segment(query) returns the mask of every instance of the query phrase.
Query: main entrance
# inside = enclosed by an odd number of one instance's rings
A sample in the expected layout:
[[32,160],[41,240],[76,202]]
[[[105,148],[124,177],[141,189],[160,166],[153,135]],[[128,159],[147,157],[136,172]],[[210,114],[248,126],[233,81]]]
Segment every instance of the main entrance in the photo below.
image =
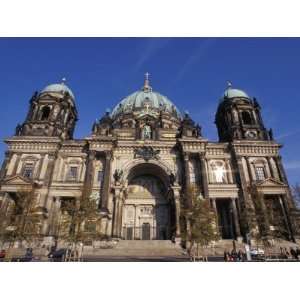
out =
[[167,195],[167,188],[161,179],[157,176],[150,174],[137,174],[128,181],[127,196],[124,202],[122,216],[122,238],[130,240],[162,240],[171,239],[172,235],[171,228],[172,220],[171,216],[172,212],[172,206]]

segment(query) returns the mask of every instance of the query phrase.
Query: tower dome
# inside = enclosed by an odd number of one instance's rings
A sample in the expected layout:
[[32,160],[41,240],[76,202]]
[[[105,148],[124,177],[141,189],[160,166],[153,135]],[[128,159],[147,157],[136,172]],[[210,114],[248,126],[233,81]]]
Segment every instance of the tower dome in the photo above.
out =
[[245,98],[250,99],[249,95],[244,91],[240,89],[232,88],[232,84],[233,83],[229,82],[227,83],[227,87],[222,96],[220,100],[220,102],[221,102],[226,99],[243,98]]
[[157,92],[152,90],[152,88],[149,84],[149,75],[147,72],[145,75],[145,80],[144,85],[141,90],[139,90],[129,95],[122,100],[116,105],[112,111],[111,116],[113,118],[120,114],[124,113],[128,113],[141,110],[143,109],[147,110],[151,109],[152,110],[162,111],[163,110],[172,114],[175,114],[179,119],[180,115],[180,112],[174,104],[165,96]]
[[63,78],[61,83],[57,83],[51,84],[45,87],[40,93],[40,94],[45,93],[61,93],[68,92],[70,96],[71,96],[74,101],[75,99],[74,95],[73,93],[69,87],[65,84],[65,78]]

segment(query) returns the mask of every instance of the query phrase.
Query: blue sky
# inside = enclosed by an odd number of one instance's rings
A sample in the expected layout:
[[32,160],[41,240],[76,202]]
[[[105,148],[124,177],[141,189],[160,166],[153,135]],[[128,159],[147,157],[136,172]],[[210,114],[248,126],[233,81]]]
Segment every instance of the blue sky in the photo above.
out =
[[[255,96],[261,104],[263,117],[267,128],[272,127],[276,140],[283,144],[282,155],[290,183],[300,182],[300,134],[299,117],[300,93],[299,89],[300,77],[300,38],[143,38],[57,38],[35,39],[27,38],[10,39],[0,38],[0,76],[1,104],[0,117],[1,121],[0,140],[13,135],[16,124],[24,121],[28,108],[28,102],[34,91],[39,90],[51,83],[60,82],[62,77],[67,77],[67,84],[75,94],[79,117],[75,133],[75,138],[81,138],[89,135],[93,121],[101,116],[107,108],[112,108],[124,97],[140,88],[143,83],[143,75],[146,71],[150,73],[150,80],[152,87],[172,100],[181,111],[188,110],[194,120],[203,126],[203,135],[210,140],[217,140],[217,132],[214,123],[214,117],[220,97],[226,87],[226,81],[230,80],[234,87],[243,89],[251,96]],[[2,162],[6,144],[1,141],[0,148],[0,159]]]

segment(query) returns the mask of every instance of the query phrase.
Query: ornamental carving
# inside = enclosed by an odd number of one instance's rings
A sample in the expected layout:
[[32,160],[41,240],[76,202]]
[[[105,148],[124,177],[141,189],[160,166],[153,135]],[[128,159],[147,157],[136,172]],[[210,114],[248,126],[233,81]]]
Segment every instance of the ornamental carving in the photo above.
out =
[[154,159],[158,160],[159,158],[159,156],[160,150],[154,150],[153,147],[149,146],[144,146],[140,148],[134,150],[134,158],[141,158],[145,160],[145,161],[149,161],[150,159]]

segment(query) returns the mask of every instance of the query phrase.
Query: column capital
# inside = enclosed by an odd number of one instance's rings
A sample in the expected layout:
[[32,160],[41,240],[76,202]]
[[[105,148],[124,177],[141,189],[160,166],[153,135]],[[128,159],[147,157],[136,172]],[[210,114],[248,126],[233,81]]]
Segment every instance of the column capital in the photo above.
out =
[[184,152],[183,156],[184,154],[184,160],[187,161],[189,160],[189,153],[188,152]]
[[112,152],[108,150],[106,151],[104,151],[106,159],[107,160],[111,160],[113,156]]
[[90,159],[94,159],[96,155],[97,151],[95,150],[90,150],[88,153],[89,160]]
[[205,153],[201,152],[199,153],[198,154],[200,159],[202,160],[206,160]]

